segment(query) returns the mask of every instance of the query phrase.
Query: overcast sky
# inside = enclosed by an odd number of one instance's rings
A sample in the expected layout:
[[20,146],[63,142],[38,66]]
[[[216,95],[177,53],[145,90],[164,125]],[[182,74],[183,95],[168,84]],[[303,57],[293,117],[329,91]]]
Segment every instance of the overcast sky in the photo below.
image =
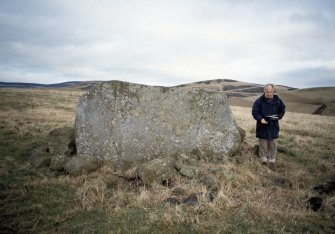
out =
[[302,88],[318,86],[335,86],[335,1],[331,0],[284,0],[167,0],[163,1],[155,0],[82,0],[0,0],[0,81],[17,82],[54,83],[67,81],[98,80],[121,80],[145,84],[170,86],[204,80],[217,79],[232,79],[260,84],[273,83]]

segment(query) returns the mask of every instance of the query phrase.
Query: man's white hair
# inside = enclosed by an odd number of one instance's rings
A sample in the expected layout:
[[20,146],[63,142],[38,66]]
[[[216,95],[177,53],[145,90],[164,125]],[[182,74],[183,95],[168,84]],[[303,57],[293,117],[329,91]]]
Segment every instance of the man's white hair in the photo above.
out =
[[264,86],[264,92],[268,86],[272,87],[273,92],[274,90],[274,85],[271,83],[267,84]]

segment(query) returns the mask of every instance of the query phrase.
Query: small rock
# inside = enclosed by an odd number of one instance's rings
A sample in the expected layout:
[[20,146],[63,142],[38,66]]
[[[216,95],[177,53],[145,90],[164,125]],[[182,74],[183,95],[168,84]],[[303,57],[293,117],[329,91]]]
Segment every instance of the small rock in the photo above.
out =
[[92,156],[88,156],[84,157],[74,157],[69,160],[65,165],[64,167],[65,171],[71,175],[76,175],[91,172],[97,169],[98,167],[98,162],[96,158]]
[[65,127],[61,128],[59,128],[55,129],[48,134],[47,139],[47,148],[50,154],[53,155],[61,155],[59,154],[73,155],[75,150],[75,132],[73,128]]
[[182,203],[189,205],[196,205],[198,203],[198,199],[196,194],[193,194],[188,197],[184,199],[183,199]]
[[308,208],[310,208],[314,211],[318,211],[322,206],[323,202],[323,199],[320,197],[312,197],[308,200],[309,204]]
[[176,175],[177,175],[176,171],[174,167],[174,162],[173,158],[164,158],[162,159],[154,159],[145,163],[144,163],[138,167],[137,168],[137,174],[145,185],[152,185],[153,183],[157,183],[161,184],[163,183],[168,184],[175,179]]
[[172,197],[168,197],[168,198],[164,200],[164,202],[175,205],[177,205],[181,204],[180,200],[176,199],[178,198]]
[[68,157],[65,155],[56,155],[51,158],[50,166],[50,170],[55,171],[60,171],[64,169],[64,167],[68,160]]
[[189,179],[193,178],[195,175],[195,168],[191,166],[187,165],[182,165],[180,171],[179,169],[179,174],[181,174],[183,176],[187,177]]

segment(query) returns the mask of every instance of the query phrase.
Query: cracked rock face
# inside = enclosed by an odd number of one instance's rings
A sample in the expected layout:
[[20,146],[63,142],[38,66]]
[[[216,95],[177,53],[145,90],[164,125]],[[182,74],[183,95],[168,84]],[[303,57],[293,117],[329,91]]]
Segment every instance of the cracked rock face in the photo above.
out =
[[199,89],[187,90],[181,87],[168,87],[148,86],[118,81],[100,83],[80,98],[77,108],[75,126],[77,153],[79,157],[94,156],[99,162],[109,160],[122,167],[128,167],[158,158],[163,158],[180,154],[190,155],[199,160],[198,154],[209,161],[219,161],[237,151],[242,141],[232,114],[226,95],[222,93],[204,91]]

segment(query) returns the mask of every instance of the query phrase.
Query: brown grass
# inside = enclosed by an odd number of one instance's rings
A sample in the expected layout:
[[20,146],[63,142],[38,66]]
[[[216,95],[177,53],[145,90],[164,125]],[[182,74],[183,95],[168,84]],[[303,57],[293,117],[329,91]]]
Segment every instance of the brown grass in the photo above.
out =
[[[281,122],[281,133],[279,144],[295,153],[290,155],[282,153],[278,154],[278,171],[274,172],[260,165],[253,148],[258,143],[255,137],[255,122],[252,118],[250,107],[232,107],[236,121],[246,132],[246,137],[242,152],[246,163],[239,165],[229,161],[218,165],[203,164],[202,169],[204,173],[214,178],[220,188],[213,202],[209,202],[206,197],[207,188],[196,179],[190,180],[179,177],[171,187],[156,184],[152,187],[138,186],[120,178],[113,186],[107,186],[103,178],[116,174],[111,167],[107,165],[92,173],[75,177],[54,174],[47,169],[32,169],[27,160],[33,148],[39,146],[49,131],[62,126],[73,126],[75,115],[75,109],[78,99],[83,92],[74,90],[26,90],[0,89],[1,102],[0,107],[0,170],[0,210],[2,222],[0,232],[77,233],[126,233],[130,232],[149,233],[185,233],[189,232],[206,233],[327,233],[334,231],[334,195],[325,196],[325,210],[317,212],[306,209],[308,198],[317,194],[311,189],[315,186],[334,179],[334,143],[335,117],[319,116],[288,112]],[[195,205],[171,205],[164,202],[167,197],[172,196],[172,189],[177,186],[185,189],[186,193],[178,198],[182,199],[192,194],[197,194],[199,202]],[[273,182],[278,178],[285,178],[292,182],[292,187],[282,187]],[[135,171],[129,171],[130,178]]]

